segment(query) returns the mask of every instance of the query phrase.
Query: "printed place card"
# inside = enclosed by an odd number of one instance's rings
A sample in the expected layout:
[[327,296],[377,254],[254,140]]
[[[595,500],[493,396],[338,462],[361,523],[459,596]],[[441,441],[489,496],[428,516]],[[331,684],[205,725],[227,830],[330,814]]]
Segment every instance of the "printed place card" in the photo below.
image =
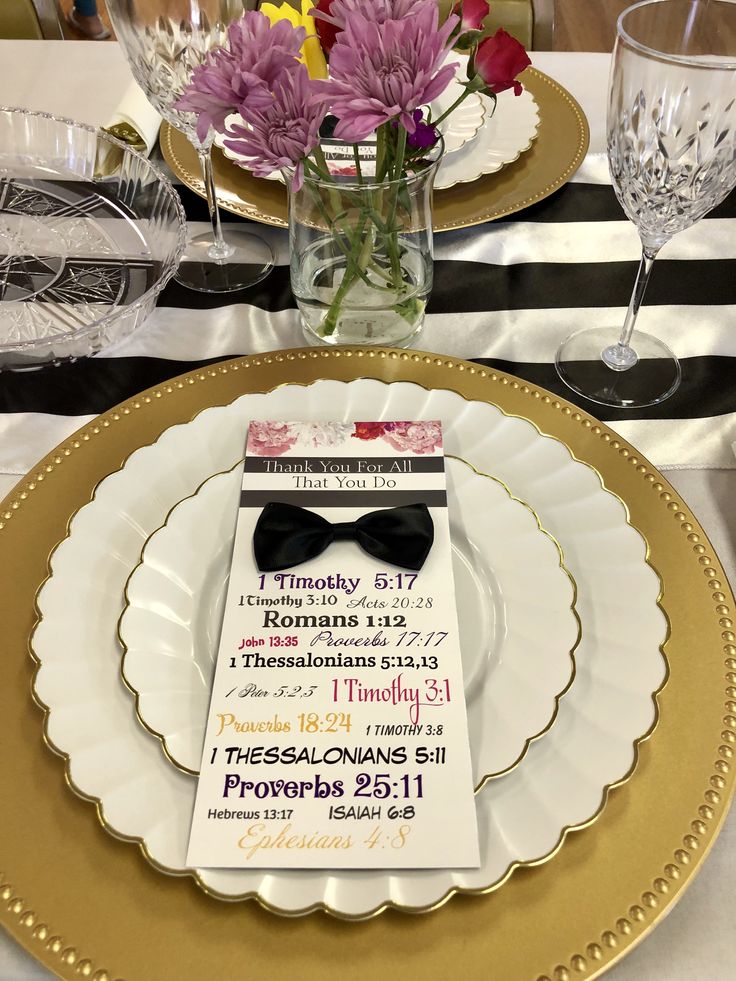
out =
[[188,864],[201,867],[305,868],[395,868],[478,867],[479,848],[454,590],[441,423],[417,422],[304,423],[252,422],[249,429],[233,558],[189,844]]

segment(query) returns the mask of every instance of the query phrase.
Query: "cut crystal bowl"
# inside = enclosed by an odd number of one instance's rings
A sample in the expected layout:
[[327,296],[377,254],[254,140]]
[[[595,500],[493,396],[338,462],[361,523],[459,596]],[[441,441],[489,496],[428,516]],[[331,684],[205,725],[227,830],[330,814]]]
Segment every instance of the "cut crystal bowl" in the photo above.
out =
[[151,312],[160,293],[177,268],[183,252],[186,236],[186,219],[177,193],[163,174],[141,154],[104,132],[72,121],[22,109],[0,108],[0,368],[26,369],[96,353],[134,331]]

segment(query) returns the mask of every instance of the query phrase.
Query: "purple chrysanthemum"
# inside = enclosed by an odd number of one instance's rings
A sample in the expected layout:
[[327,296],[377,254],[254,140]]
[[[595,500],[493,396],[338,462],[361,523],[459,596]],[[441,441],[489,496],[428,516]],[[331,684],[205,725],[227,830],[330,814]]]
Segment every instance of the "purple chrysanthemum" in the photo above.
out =
[[234,124],[226,130],[228,137],[224,142],[227,147],[247,158],[243,165],[261,178],[285,167],[295,167],[293,189],[298,191],[303,182],[303,159],[319,144],[319,131],[325,112],[320,102],[314,99],[314,86],[304,65],[299,64],[296,70],[285,75],[275,83],[272,99],[267,107],[255,110],[245,107],[241,112],[247,125]]
[[332,0],[328,12],[315,10],[314,16],[334,24],[339,30],[345,30],[348,22],[357,14],[367,21],[382,24],[389,20],[400,20],[418,13],[423,7],[436,6],[436,0]]
[[397,118],[410,134],[416,130],[413,111],[438,97],[455,75],[456,64],[442,65],[451,45],[447,42],[459,18],[450,16],[439,28],[437,4],[423,4],[415,15],[399,20],[388,20],[379,25],[356,14],[349,21],[330,54],[330,81],[317,83],[317,90],[330,103],[331,111],[339,120],[334,136],[349,142],[359,142],[388,120]]
[[197,137],[202,142],[206,141],[210,126],[219,132],[224,132],[226,117],[235,112],[241,112],[244,105],[252,109],[266,109],[272,102],[271,94],[278,79],[296,69],[301,46],[307,34],[303,28],[294,28],[285,19],[272,26],[266,16],[251,10],[228,28],[227,47],[212,49],[201,66],[195,68],[189,85],[174,107],[197,114]]

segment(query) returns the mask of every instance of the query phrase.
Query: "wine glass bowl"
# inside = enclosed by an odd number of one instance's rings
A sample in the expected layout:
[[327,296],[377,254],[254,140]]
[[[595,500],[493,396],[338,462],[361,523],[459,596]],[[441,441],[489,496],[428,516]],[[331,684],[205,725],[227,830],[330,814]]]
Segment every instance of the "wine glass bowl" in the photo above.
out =
[[[627,216],[636,224],[645,243],[655,247],[663,245],[670,237],[693,224],[714,207],[729,188],[728,179],[734,165],[734,102],[736,98],[736,44],[731,52],[731,69],[716,56],[688,55],[696,40],[691,36],[679,44],[666,11],[656,11],[659,4],[645,3],[632,8],[622,16],[617,60],[611,83],[608,128],[609,168],[615,192]],[[670,39],[672,66],[665,74],[657,57],[641,50],[627,30],[648,37],[654,29],[653,17],[666,18],[666,25],[655,28]],[[699,6],[691,0],[679,0],[674,5],[680,17]],[[698,43],[717,44],[718,34],[712,32],[699,36]],[[720,84],[713,72],[722,72],[731,84]]]
[[264,278],[273,267],[273,253],[262,237],[232,227],[223,235],[217,205],[211,157],[211,149],[215,134],[213,129],[201,140],[196,129],[197,116],[176,107],[191,79],[194,69],[201,65],[211,50],[227,43],[228,26],[242,16],[246,8],[245,0],[108,0],[108,12],[135,79],[153,106],[166,121],[182,132],[194,146],[199,156],[212,227],[210,232],[189,239],[184,257],[175,278],[185,286],[205,292],[228,292],[252,285]]
[[587,328],[570,336],[557,351],[556,363],[561,379],[578,393],[603,404],[627,407],[653,405],[672,395],[681,380],[681,367],[671,350],[659,339],[639,331],[633,336],[636,319],[656,254],[669,240],[711,211],[736,186],[736,4],[726,0],[645,0],[623,11],[618,22],[609,89],[607,144],[610,175],[618,201],[638,231],[643,249],[639,271],[623,328]]
[[176,21],[162,15],[147,23],[132,18],[121,25],[118,37],[124,47],[133,76],[160,115],[197,145],[196,114],[175,108],[176,103],[183,95],[195,68],[202,64],[211,49],[226,43],[226,31],[218,21],[213,26],[203,10],[201,20],[196,24],[189,21]]

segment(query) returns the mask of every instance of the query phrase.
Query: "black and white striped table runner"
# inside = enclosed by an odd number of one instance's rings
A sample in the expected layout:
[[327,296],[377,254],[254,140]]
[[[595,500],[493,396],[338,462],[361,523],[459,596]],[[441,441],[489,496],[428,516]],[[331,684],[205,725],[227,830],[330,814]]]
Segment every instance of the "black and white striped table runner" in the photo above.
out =
[[[479,227],[440,234],[435,238],[435,279],[424,332],[416,347],[477,361],[507,371],[575,402],[575,396],[558,381],[553,362],[558,343],[572,331],[590,325],[621,324],[638,264],[638,240],[632,225],[626,220],[606,179],[605,158],[590,154],[574,182],[524,212]],[[44,453],[93,416],[147,387],[210,362],[237,355],[302,345],[303,339],[290,289],[286,232],[257,226],[275,248],[277,266],[268,278],[246,291],[224,295],[191,292],[172,281],[161,295],[157,310],[139,332],[97,357],[36,371],[0,374],[0,474],[21,476]],[[734,467],[729,443],[736,438],[736,200],[735,191],[712,214],[668,244],[657,261],[639,322],[670,344],[682,361],[683,381],[677,394],[651,409],[611,410],[584,400],[577,401],[588,412],[609,422],[659,466]],[[189,221],[207,223],[206,204],[186,188],[179,187]],[[226,224],[242,220],[225,214]]]

